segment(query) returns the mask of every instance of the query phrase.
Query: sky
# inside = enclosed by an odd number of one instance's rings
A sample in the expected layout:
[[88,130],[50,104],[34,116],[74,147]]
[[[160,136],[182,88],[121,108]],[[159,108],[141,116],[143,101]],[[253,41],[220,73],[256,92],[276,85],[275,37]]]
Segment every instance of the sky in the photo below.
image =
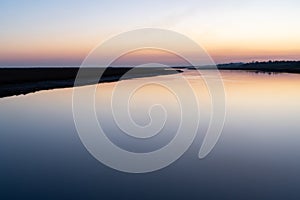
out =
[[[149,1],[127,0],[121,1],[111,0],[103,1],[65,0],[39,1],[29,0],[25,1],[9,0],[0,0],[0,66],[65,66],[80,65],[89,52],[102,42],[120,33],[140,28],[150,27],[172,30],[185,35],[195,41],[205,49],[216,63],[245,62],[256,60],[300,60],[300,0],[254,0],[250,1],[236,0],[229,0],[225,1],[219,0],[171,0],[159,1],[155,0]],[[129,60],[136,59],[132,55]]]

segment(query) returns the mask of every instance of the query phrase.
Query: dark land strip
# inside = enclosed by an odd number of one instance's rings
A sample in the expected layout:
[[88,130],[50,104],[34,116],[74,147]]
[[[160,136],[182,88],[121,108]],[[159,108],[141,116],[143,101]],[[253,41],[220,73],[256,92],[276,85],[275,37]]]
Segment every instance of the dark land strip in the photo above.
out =
[[[26,94],[42,90],[47,90],[51,89],[73,87],[79,68],[0,68],[0,98],[3,97]],[[186,66],[174,67],[174,71],[167,68],[137,68],[130,72],[130,76],[122,76],[134,68],[126,67],[110,67],[105,69],[101,68],[85,68],[84,76],[80,83],[82,85],[94,84],[96,79],[98,83],[119,81],[121,78],[126,79],[164,75],[173,74],[182,72],[181,69],[195,69],[194,67]],[[222,64],[217,65],[219,70],[239,70],[250,71],[258,73],[260,72],[275,73],[300,73],[300,61],[271,61],[267,62],[236,63]],[[207,66],[196,68],[197,69],[208,70],[213,68]],[[102,76],[98,82],[97,74],[102,73]]]
[[[79,68],[0,68],[0,98],[3,97],[26,94],[36,92],[42,90],[46,90],[60,88],[64,88],[73,87]],[[84,74],[80,80],[80,85],[84,85],[95,84],[95,82],[101,83],[119,81],[121,78],[124,79],[147,77],[173,74],[182,72],[179,70],[171,70],[163,68],[135,68],[135,70],[131,71],[132,68],[126,68],[122,67],[118,68],[114,67],[115,68],[84,68]],[[96,75],[100,73],[102,74],[101,78],[96,76]],[[129,76],[125,75],[125,74],[130,71],[130,74]]]

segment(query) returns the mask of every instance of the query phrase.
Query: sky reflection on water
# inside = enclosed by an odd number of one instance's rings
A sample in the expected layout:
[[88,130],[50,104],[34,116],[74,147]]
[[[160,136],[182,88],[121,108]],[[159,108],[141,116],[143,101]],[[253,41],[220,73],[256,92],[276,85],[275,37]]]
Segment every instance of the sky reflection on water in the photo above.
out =
[[[60,89],[48,91],[43,91],[23,96],[11,97],[0,99],[0,125],[1,129],[0,140],[0,156],[1,160],[0,171],[0,197],[21,198],[41,198],[45,199],[62,198],[125,198],[142,199],[165,198],[180,199],[184,198],[223,199],[241,198],[246,199],[264,199],[268,198],[277,199],[300,199],[300,193],[300,133],[300,75],[292,74],[258,74],[247,72],[222,72],[227,98],[227,114],[224,129],[219,141],[211,153],[203,160],[198,160],[198,154],[210,114],[209,97],[204,84],[195,79],[193,70],[186,72],[199,100],[201,115],[199,134],[189,150],[177,161],[168,167],[156,172],[145,174],[126,174],[111,169],[101,164],[90,155],[79,140],[72,117],[72,89]],[[109,117],[105,118],[105,97],[116,83],[106,83],[98,86],[96,107],[98,118],[101,119],[113,142],[131,151],[142,152],[159,148],[173,138],[172,134],[178,125],[176,102],[173,96],[156,86],[148,86],[135,94],[132,114],[137,123],[142,124],[149,122],[144,105],[149,105],[155,101],[161,101],[167,105],[172,117],[168,119],[163,134],[149,142],[140,144],[136,141],[131,141],[112,124]],[[141,81],[159,78],[154,77],[129,80],[125,80],[129,84],[136,81]],[[170,75],[161,78],[173,80],[177,75]]]

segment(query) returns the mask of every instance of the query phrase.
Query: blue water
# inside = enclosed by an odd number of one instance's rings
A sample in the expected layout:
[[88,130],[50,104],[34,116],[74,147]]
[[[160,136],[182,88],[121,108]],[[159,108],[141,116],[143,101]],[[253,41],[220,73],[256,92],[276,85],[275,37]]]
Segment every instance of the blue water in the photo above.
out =
[[[244,72],[221,72],[224,78],[227,97],[227,115],[224,128],[219,141],[211,153],[203,160],[198,159],[198,154],[203,138],[201,131],[189,150],[178,160],[169,166],[161,170],[145,174],[128,174],[114,170],[102,164],[92,157],[82,144],[76,131],[72,113],[72,89],[61,89],[39,92],[22,96],[11,97],[0,99],[0,161],[0,199],[175,199],[300,199],[300,191],[300,75],[284,74],[267,75]],[[115,83],[106,83],[102,86],[108,89],[113,87]],[[145,79],[134,79],[127,82],[142,81]],[[101,101],[96,109],[101,112]],[[203,121],[208,119],[204,110]],[[189,75],[193,80],[193,71]],[[172,79],[176,75],[166,76]],[[197,87],[197,82],[192,83]]]

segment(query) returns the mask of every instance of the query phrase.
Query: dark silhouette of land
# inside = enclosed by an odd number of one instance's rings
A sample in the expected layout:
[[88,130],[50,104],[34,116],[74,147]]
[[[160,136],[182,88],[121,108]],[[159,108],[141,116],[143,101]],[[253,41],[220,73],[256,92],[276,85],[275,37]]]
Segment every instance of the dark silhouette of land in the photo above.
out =
[[300,73],[300,61],[270,61],[266,62],[259,62],[241,63],[218,64],[218,68],[222,70],[243,70],[259,72],[273,72],[284,73],[282,72],[289,73]]
[[[61,88],[73,87],[79,68],[0,68],[0,98],[9,96],[25,94],[42,90]],[[127,67],[111,67],[106,69],[100,68],[85,68],[86,74],[81,83],[83,85],[94,84],[95,74],[97,74],[101,71],[102,76],[98,83],[107,82],[118,81],[120,78],[125,79],[154,76],[172,74],[182,72],[180,69],[194,69],[191,67],[188,66],[184,67],[177,67],[173,70],[162,68],[142,68],[136,69],[128,77],[121,77],[133,68]],[[300,61],[271,61],[267,62],[236,63],[222,64],[217,65],[218,69],[223,70],[244,70],[256,72],[272,72],[279,73],[283,72],[290,73],[300,73]],[[199,69],[207,70],[211,67],[199,67]]]
[[[50,89],[61,88],[73,87],[79,68],[0,68],[0,98],[9,96],[25,94],[34,92],[42,90],[46,90]],[[162,68],[138,68],[131,72],[130,71],[130,76],[121,77],[133,68],[118,67],[104,69],[102,68],[85,68],[84,75],[80,80],[80,85],[94,84],[96,78],[96,82],[100,83],[107,82],[111,82],[120,80],[120,78],[125,79],[154,76],[172,74],[182,72],[179,70],[169,70]],[[102,78],[95,76],[101,72]]]
[[[220,70],[242,70],[256,72],[264,72],[285,73],[300,73],[300,61],[277,61],[259,62],[255,61],[257,62],[243,63],[242,62],[236,63],[218,64],[217,67]],[[181,69],[200,69],[204,70],[215,69],[215,67],[211,66],[204,66],[196,67],[196,68],[192,66],[177,66],[174,68]]]

